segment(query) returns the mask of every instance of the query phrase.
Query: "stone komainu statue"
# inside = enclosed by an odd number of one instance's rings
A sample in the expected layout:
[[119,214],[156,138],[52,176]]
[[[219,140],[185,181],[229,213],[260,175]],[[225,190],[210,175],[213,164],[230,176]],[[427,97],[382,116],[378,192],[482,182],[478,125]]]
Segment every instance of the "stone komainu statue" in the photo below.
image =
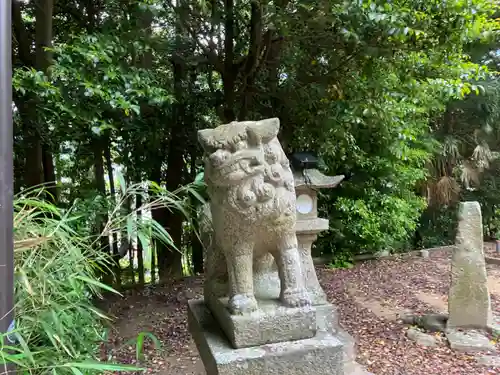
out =
[[232,314],[242,314],[254,311],[258,308],[254,292],[254,277],[271,269],[275,263],[281,285],[280,299],[284,305],[292,307],[308,305],[311,301],[305,289],[295,231],[296,215],[296,199],[293,175],[287,158],[278,140],[279,120],[274,118],[260,121],[235,122],[212,129],[199,130],[198,138],[205,152],[205,178],[211,202],[204,207],[200,227],[202,238],[206,253],[205,268],[205,299],[209,305],[212,298],[229,297],[228,308]]

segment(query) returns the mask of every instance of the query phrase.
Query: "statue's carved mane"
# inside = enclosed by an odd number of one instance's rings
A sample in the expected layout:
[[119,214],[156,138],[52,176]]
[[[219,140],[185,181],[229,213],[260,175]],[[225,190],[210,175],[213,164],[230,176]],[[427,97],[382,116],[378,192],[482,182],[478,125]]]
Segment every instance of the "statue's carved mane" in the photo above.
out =
[[247,141],[251,146],[256,146],[262,143],[267,143],[277,136],[279,129],[279,120],[275,118],[258,121],[231,122],[214,129],[206,129],[198,132],[198,138],[199,142],[206,153],[212,153],[220,149],[233,149],[240,141]]

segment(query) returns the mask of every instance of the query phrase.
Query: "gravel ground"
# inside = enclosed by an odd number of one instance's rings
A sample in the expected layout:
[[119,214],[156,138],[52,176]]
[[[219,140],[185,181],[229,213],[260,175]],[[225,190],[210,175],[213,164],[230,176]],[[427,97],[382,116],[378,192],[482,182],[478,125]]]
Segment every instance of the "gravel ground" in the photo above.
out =
[[[418,313],[447,312],[447,293],[449,285],[449,251],[435,251],[426,259],[415,256],[392,260],[380,260],[361,263],[351,269],[333,270],[318,267],[319,278],[330,300],[339,307],[341,325],[357,339],[357,361],[365,366],[376,375],[459,375],[477,375],[500,374],[500,368],[492,369],[476,364],[473,356],[451,351],[443,339],[440,347],[424,348],[407,339],[405,333],[408,327],[397,321],[397,314],[410,311]],[[150,287],[140,292],[129,292],[121,299],[115,298],[108,300],[106,310],[117,318],[111,330],[109,344],[103,350],[103,356],[110,356],[125,363],[136,363],[135,344],[128,342],[142,332],[152,332],[161,342],[162,348],[156,350],[149,339],[145,345],[144,356],[139,362],[150,374],[173,375],[200,375],[204,374],[196,349],[187,331],[186,314],[186,300],[201,294],[202,278],[190,278],[167,287]],[[500,265],[487,265],[493,309],[500,315]]]

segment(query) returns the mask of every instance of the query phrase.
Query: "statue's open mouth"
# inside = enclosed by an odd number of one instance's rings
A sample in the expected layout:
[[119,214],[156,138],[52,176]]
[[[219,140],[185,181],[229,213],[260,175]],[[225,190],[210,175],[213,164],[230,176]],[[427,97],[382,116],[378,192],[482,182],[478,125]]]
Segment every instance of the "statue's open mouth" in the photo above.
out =
[[[265,164],[261,150],[255,150],[247,149],[235,152],[229,159],[219,166],[213,169],[216,173],[222,176],[229,177],[234,174],[239,174],[243,172],[241,178],[249,177],[256,174],[265,172]],[[235,178],[229,178],[232,180]]]

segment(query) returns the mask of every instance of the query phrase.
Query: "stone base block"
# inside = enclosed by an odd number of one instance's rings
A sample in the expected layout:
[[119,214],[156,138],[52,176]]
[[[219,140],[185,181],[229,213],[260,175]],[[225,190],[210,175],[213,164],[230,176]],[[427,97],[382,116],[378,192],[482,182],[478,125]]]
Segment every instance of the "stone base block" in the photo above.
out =
[[240,348],[251,347],[266,344],[314,337],[316,330],[316,316],[315,311],[312,307],[298,308],[287,308],[283,306],[276,300],[258,300],[259,309],[253,313],[242,315],[231,315],[227,307],[228,298],[222,298],[211,302],[210,307],[215,318],[234,348]]
[[188,314],[189,329],[196,344],[208,375],[251,375],[255,374],[278,375],[284,374],[289,375],[344,375],[344,360],[343,343],[339,338],[327,332],[320,332],[314,337],[306,339],[256,346],[248,348],[233,349],[220,329],[203,300],[189,301]]
[[498,316],[493,316],[493,317],[490,323],[487,328],[488,332],[489,332],[494,336],[496,337],[500,336],[500,317]]
[[259,310],[249,314],[241,315],[231,315],[227,307],[228,298],[214,299],[210,304],[211,312],[234,348],[242,348],[274,343],[311,338],[315,336],[317,331],[334,333],[337,322],[337,312],[333,305],[329,304],[296,308],[288,308],[283,306],[281,302],[275,299],[258,299]]
[[495,351],[495,346],[483,333],[476,331],[471,330],[469,331],[460,331],[451,329],[446,331],[446,336],[449,342],[451,349],[463,352],[486,351]]
[[482,356],[477,356],[475,357],[478,364],[483,366],[487,366],[491,368],[500,368],[500,358],[499,356],[491,355],[480,355]]

